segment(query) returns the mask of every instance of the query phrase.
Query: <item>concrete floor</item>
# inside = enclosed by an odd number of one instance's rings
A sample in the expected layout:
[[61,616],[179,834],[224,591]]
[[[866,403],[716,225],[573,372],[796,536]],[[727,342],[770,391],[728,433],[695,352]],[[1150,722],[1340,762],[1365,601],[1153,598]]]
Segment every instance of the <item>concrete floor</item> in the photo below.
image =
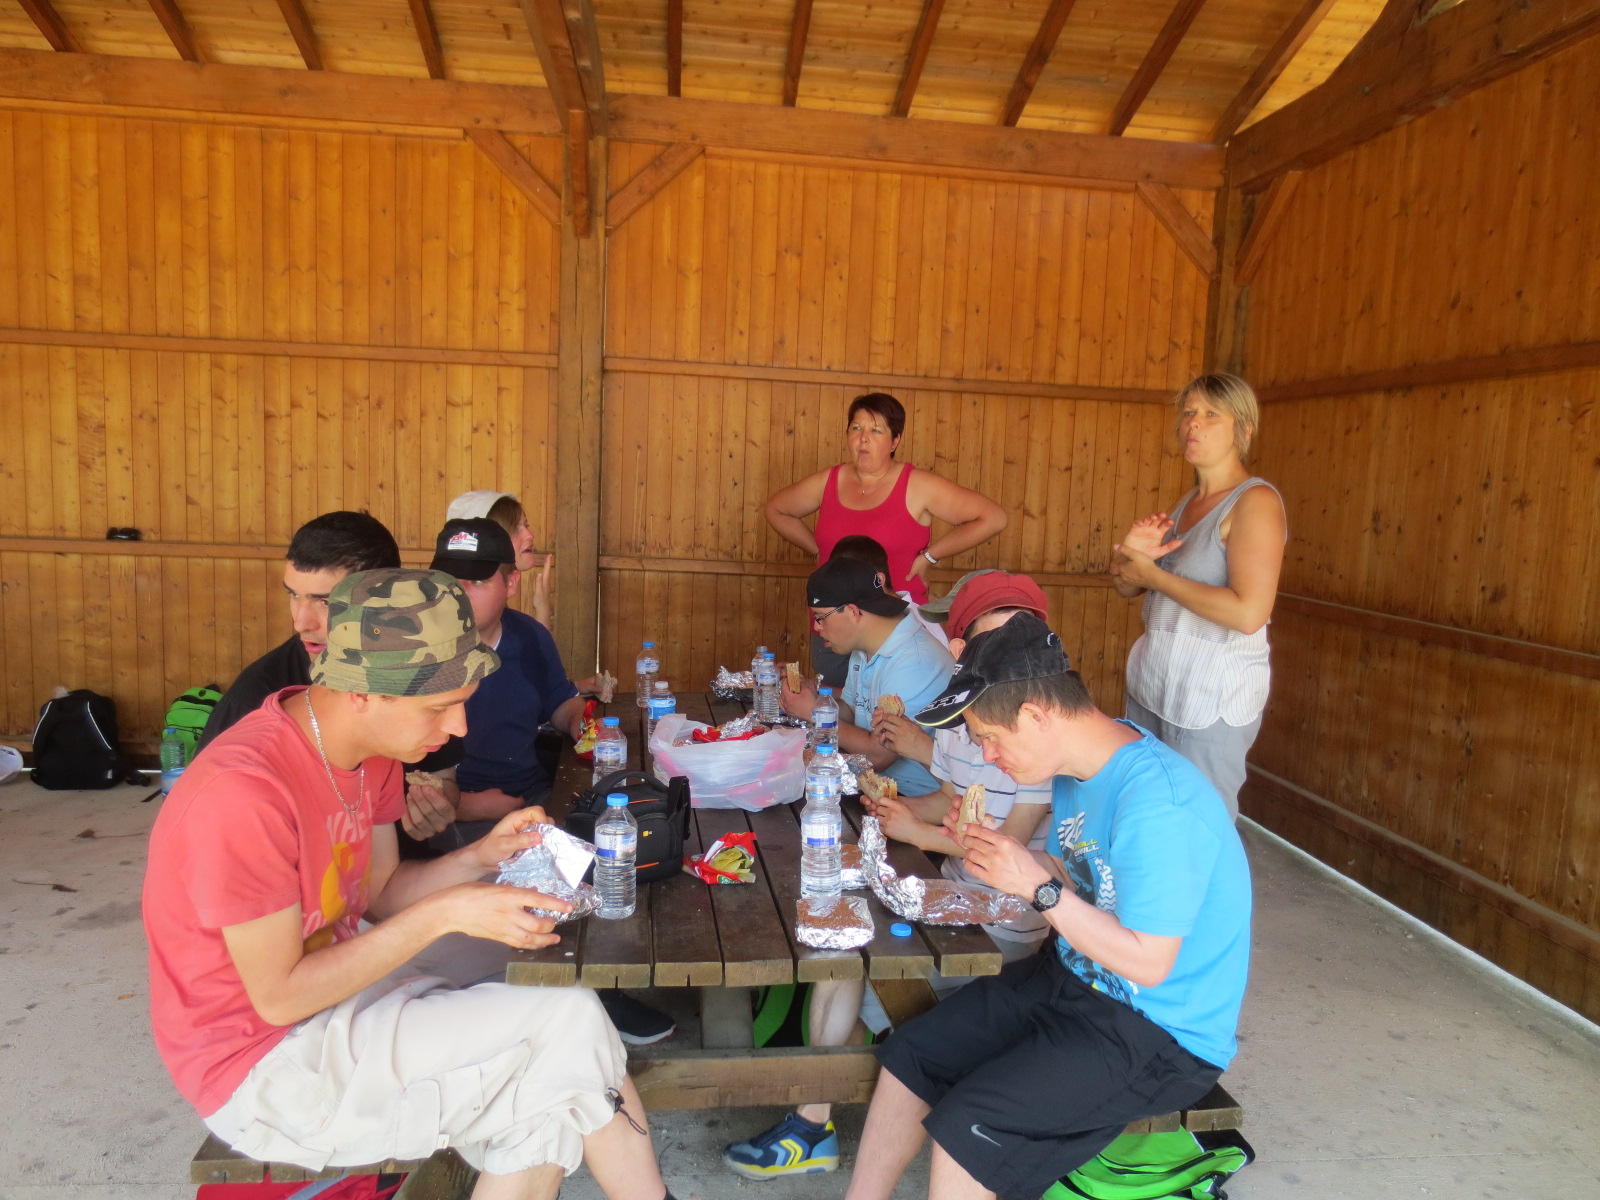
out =
[[[1256,954],[1237,1061],[1226,1082],[1247,1109],[1246,1133],[1260,1156],[1228,1189],[1235,1200],[1451,1197],[1600,1198],[1600,1031],[1246,823],[1257,894]],[[199,1123],[173,1090],[150,1045],[138,900],[146,835],[160,803],[127,786],[98,793],[50,793],[20,781],[0,788],[0,1101],[0,1200],[176,1200],[193,1196],[186,1163],[199,1142]],[[842,1197],[847,1174],[750,1184],[722,1170],[719,1147],[775,1120],[779,1110],[741,1109],[659,1115],[653,1123],[666,1179],[681,1200]],[[850,1105],[838,1114],[848,1155],[857,1144],[864,1108]],[[595,1200],[598,1190],[581,1172],[565,1188],[566,1200]],[[896,1195],[925,1195],[925,1159]]]

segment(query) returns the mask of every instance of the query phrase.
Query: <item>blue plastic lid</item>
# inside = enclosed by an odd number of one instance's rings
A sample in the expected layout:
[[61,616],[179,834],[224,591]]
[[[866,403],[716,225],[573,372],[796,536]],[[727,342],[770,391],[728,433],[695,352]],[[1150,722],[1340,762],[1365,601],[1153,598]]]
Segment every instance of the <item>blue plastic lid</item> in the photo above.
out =
[[819,756],[829,756],[836,753],[836,747],[830,743],[824,743],[814,747],[814,753]]
[[897,921],[891,924],[890,931],[893,936],[902,937],[908,937],[912,935],[913,929],[909,923]]
[[831,697],[833,694],[833,687],[824,686],[819,688],[819,695]]
[[603,718],[603,724],[607,727],[618,727],[620,724],[620,717],[608,716]]
[[642,647],[648,649],[654,648],[655,643],[652,641],[645,641],[642,643]]
[[626,807],[628,803],[628,798],[626,794],[622,793],[612,793],[607,796],[606,803],[608,807]]

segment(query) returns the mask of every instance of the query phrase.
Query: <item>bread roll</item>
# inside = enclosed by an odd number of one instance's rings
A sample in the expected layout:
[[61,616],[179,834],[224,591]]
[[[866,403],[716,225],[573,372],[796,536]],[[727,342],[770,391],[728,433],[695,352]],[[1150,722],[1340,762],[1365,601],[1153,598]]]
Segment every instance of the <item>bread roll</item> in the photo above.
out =
[[405,776],[406,787],[428,786],[437,788],[442,791],[444,787],[444,781],[431,772],[421,771],[408,771]]
[[897,694],[884,694],[878,698],[876,707],[886,715],[901,716],[905,715],[906,709],[903,701]]

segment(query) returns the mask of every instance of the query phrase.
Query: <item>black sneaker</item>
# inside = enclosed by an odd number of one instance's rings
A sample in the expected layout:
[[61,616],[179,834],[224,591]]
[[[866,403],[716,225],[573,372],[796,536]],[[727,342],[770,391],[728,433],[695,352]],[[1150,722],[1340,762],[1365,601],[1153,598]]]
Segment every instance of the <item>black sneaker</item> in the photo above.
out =
[[619,989],[601,989],[598,994],[604,1008],[623,1042],[635,1045],[647,1045],[663,1040],[675,1033],[675,1024],[669,1016],[628,996]]

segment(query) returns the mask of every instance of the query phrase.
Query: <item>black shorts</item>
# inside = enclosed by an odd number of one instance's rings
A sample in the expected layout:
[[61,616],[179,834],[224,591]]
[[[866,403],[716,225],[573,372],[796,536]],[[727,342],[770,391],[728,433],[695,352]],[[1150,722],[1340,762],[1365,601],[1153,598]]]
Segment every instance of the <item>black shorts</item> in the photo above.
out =
[[1132,1121],[1177,1110],[1202,1098],[1220,1077],[1221,1069],[1189,1053],[1158,1025],[1118,1001],[1089,988],[1064,967],[1050,944],[1040,952],[956,991],[929,1012],[899,1028],[877,1051],[881,1066],[933,1109],[923,1124],[936,1143],[982,1185],[1008,1200],[1038,1200],[1053,1182],[1095,1157]]

